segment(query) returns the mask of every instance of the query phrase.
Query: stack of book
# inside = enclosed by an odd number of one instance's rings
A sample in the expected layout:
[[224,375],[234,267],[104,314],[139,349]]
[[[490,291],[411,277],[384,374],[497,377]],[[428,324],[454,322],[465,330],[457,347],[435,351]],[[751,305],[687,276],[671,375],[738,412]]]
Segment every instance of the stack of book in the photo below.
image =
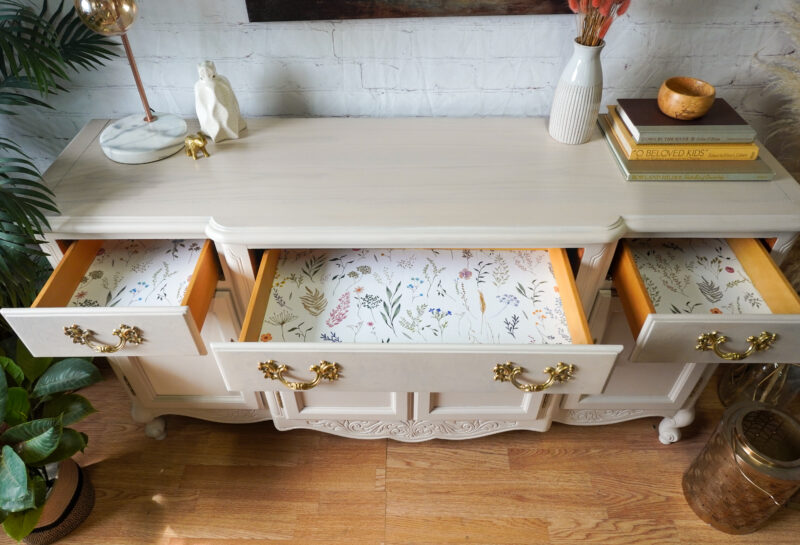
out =
[[632,181],[687,180],[757,181],[774,179],[774,172],[759,156],[759,147],[755,142],[756,132],[724,99],[717,98],[708,113],[699,119],[688,121],[677,120],[660,113],[656,99],[618,99],[618,106],[608,106],[608,114],[600,114],[598,122],[626,180]]

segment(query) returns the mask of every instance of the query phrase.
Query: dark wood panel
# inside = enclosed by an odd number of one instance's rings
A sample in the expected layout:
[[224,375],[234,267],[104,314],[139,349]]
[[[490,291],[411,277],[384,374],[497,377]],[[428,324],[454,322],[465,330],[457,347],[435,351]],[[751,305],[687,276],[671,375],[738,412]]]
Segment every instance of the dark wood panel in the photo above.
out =
[[347,19],[485,15],[508,15],[570,13],[566,0],[440,0],[436,1],[414,0],[247,0],[246,3],[250,22]]

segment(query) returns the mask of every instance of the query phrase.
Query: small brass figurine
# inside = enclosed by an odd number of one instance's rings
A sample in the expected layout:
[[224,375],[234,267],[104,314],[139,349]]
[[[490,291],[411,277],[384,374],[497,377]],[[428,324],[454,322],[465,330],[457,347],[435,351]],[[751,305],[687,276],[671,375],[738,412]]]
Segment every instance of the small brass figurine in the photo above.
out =
[[185,139],[186,156],[190,156],[196,161],[198,157],[198,152],[202,153],[206,157],[210,157],[210,155],[206,148],[207,141],[205,137],[201,132],[197,134],[190,134]]

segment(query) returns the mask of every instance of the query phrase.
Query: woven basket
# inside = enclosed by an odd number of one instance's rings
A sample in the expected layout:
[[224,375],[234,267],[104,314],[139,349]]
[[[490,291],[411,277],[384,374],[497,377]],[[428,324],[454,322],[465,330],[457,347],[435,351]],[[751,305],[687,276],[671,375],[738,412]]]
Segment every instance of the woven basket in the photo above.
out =
[[35,529],[27,536],[22,541],[29,545],[48,545],[64,537],[80,525],[88,516],[93,509],[95,498],[94,488],[85,471],[70,458],[61,462],[57,479],[53,489],[48,497],[40,519]]
[[732,534],[746,534],[758,529],[800,489],[800,424],[788,414],[761,403],[747,402],[731,406],[704,448],[683,476],[683,489],[687,502],[701,519],[721,531]]

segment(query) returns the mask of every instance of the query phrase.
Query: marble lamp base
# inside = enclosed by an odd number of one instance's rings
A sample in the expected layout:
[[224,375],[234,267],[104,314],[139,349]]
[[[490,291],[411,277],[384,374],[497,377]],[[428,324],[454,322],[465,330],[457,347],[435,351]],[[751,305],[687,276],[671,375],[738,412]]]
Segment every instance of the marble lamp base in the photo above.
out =
[[153,114],[156,118],[153,122],[146,122],[142,113],[131,115],[116,121],[103,130],[100,136],[99,141],[101,148],[107,157],[113,161],[126,164],[137,164],[157,161],[174,154],[184,146],[184,140],[188,132],[186,122],[181,118],[173,114],[157,112]]

